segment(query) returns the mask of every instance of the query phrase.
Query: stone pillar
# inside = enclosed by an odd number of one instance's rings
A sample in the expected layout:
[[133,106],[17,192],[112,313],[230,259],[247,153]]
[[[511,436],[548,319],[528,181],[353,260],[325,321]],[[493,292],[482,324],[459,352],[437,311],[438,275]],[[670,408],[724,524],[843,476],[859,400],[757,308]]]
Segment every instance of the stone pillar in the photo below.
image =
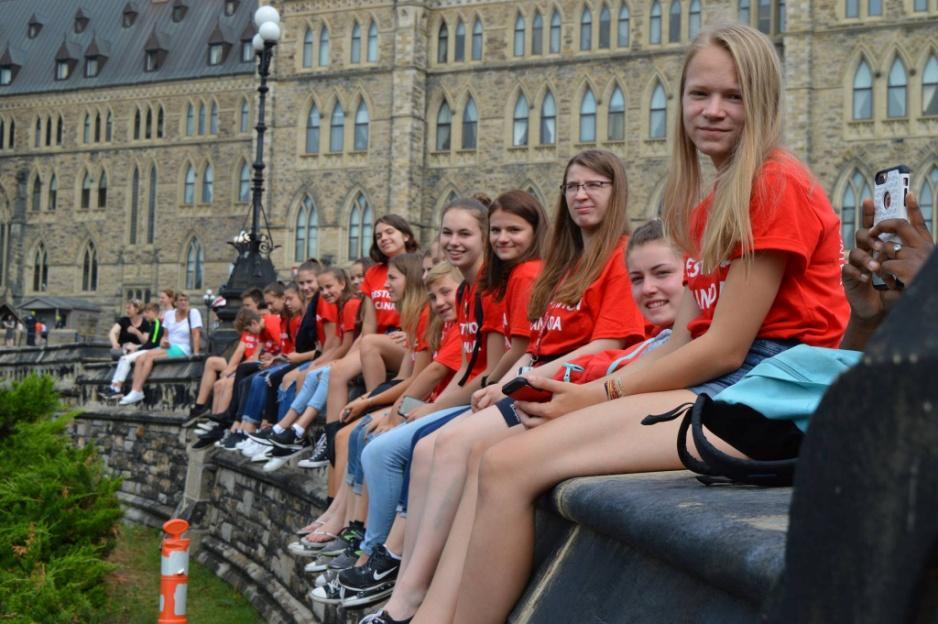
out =
[[25,255],[27,250],[24,245],[26,234],[27,187],[28,169],[22,169],[16,173],[16,189],[11,208],[12,215],[9,235],[8,276],[8,284],[13,300],[19,300],[25,291],[26,279],[26,273],[25,269],[27,262]]
[[812,37],[813,3],[809,0],[795,0],[786,3],[786,31],[783,37],[783,78],[785,88],[782,99],[783,112],[785,124],[783,142],[795,154],[806,162],[812,162],[812,107],[813,41]]
[[428,42],[427,27],[428,13],[425,0],[399,0],[395,5],[394,55],[392,72],[390,134],[390,160],[388,170],[388,211],[404,216],[415,226],[419,224],[424,162],[426,94],[426,75]]

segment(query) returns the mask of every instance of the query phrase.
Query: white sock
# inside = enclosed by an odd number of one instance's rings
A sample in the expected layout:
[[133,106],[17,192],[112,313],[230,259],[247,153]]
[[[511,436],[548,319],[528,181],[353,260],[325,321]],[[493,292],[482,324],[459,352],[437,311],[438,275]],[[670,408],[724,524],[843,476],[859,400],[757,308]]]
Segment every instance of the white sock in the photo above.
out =
[[395,560],[401,560],[402,556],[394,552],[385,544],[384,546],[386,551],[391,558]]
[[292,425],[292,427],[296,433],[297,437],[301,437],[303,436],[305,432],[305,428],[297,424]]
[[279,434],[283,433],[286,430],[278,424],[274,424],[273,429],[274,433]]

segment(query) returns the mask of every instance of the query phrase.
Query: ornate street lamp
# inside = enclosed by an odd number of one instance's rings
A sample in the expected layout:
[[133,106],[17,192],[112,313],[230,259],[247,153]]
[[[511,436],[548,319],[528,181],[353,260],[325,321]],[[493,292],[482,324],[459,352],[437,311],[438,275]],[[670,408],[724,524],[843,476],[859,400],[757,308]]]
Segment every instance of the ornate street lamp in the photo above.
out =
[[[281,36],[280,15],[273,6],[262,6],[255,11],[254,20],[258,30],[252,42],[258,61],[258,73],[260,77],[257,123],[255,127],[257,135],[255,160],[253,164],[251,227],[249,232],[243,230],[229,243],[236,249],[238,254],[228,281],[220,290],[220,294],[227,300],[228,304],[218,312],[219,318],[227,324],[234,320],[239,304],[240,293],[251,287],[263,287],[276,280],[277,276],[269,254],[277,247],[273,243],[262,204],[264,163],[263,158],[264,138],[267,127],[265,123],[265,106],[268,89],[267,82],[273,50]],[[260,224],[262,217],[264,221],[263,232]]]

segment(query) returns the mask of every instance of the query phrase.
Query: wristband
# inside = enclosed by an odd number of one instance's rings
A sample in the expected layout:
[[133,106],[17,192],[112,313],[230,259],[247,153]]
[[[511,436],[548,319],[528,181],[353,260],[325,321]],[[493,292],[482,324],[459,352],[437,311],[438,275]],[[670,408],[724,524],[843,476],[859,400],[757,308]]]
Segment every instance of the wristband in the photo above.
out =
[[603,385],[607,400],[614,400],[626,396],[620,380],[613,378],[605,381]]

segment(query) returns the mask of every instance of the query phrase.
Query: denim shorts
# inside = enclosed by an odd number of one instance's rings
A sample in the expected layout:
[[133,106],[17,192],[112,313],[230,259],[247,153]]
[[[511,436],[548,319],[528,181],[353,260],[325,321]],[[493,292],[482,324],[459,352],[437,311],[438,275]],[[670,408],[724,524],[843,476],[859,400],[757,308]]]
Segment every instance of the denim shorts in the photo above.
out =
[[712,397],[741,380],[744,375],[763,360],[776,355],[798,344],[798,341],[767,339],[756,339],[752,344],[742,365],[736,370],[688,389],[697,394],[705,393]]
[[166,349],[167,358],[171,359],[182,358],[188,357],[184,349],[178,345],[172,344]]

